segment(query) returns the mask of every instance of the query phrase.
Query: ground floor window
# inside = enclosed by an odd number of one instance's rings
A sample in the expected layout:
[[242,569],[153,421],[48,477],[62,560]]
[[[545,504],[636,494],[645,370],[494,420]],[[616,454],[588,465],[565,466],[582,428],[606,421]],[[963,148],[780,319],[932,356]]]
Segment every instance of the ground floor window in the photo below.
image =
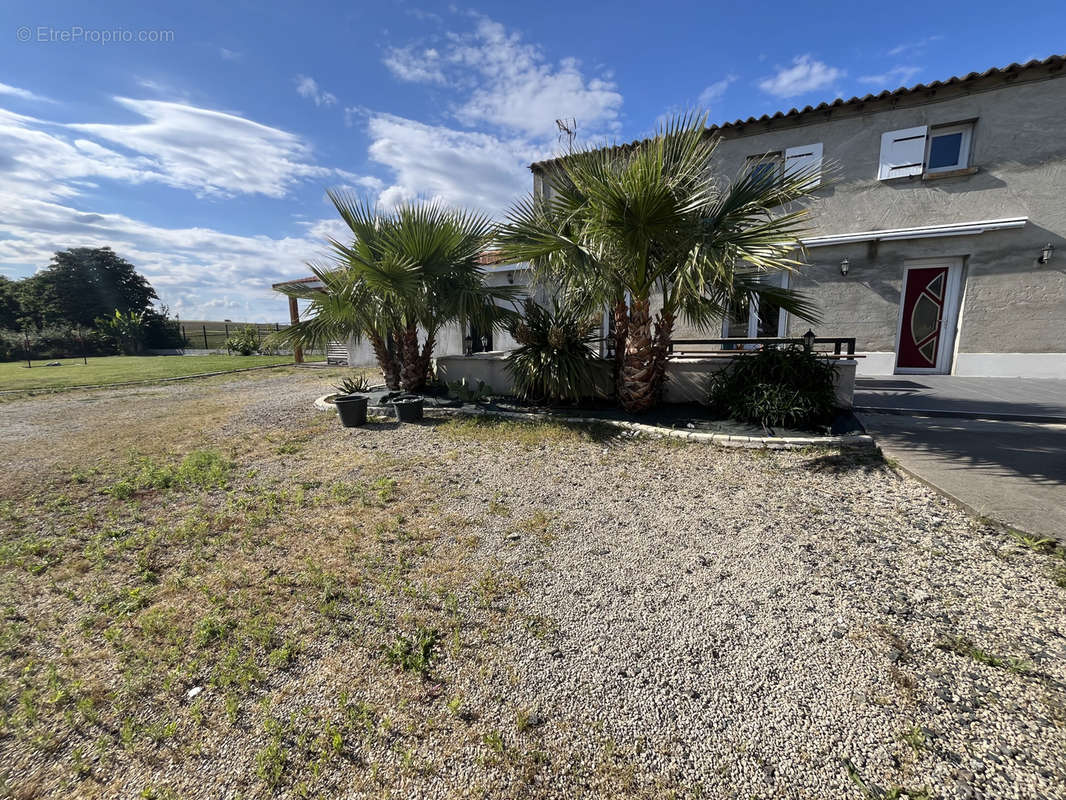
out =
[[[723,338],[747,338],[784,337],[787,327],[787,314],[778,305],[763,297],[756,297],[736,308],[732,308],[723,323]],[[767,276],[763,280],[771,285],[787,288],[787,273],[783,273]]]
[[493,350],[493,332],[491,328],[485,330],[479,329],[477,325],[471,323],[468,330],[467,339],[465,343],[469,345],[468,349],[470,353],[488,352]]

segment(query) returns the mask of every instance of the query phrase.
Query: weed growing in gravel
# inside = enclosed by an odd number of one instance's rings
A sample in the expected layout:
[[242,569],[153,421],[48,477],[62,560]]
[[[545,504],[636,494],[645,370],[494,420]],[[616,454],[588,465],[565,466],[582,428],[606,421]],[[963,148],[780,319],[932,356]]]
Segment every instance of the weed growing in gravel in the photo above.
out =
[[917,789],[893,785],[885,789],[866,781],[856,767],[849,759],[845,758],[843,762],[849,778],[859,790],[864,800],[934,800],[928,788],[924,787]]
[[1008,532],[1010,536],[1017,544],[1038,553],[1045,554],[1053,553],[1056,549],[1056,541],[1051,538],[1040,537],[1028,534],[1009,527]]
[[1026,659],[1012,656],[1004,657],[995,656],[975,646],[973,642],[964,637],[952,637],[937,644],[937,648],[963,656],[968,657],[978,662],[992,667],[1005,669],[1016,674],[1030,674],[1033,670],[1033,664]]
[[1053,567],[1051,571],[1051,577],[1054,583],[1061,588],[1066,589],[1066,562]]
[[925,731],[919,725],[915,725],[911,728],[906,730],[899,734],[898,739],[912,749],[917,758],[920,754],[922,749],[926,748],[927,738]]
[[398,634],[392,644],[385,648],[385,657],[388,662],[406,672],[413,672],[425,677],[429,672],[436,657],[440,638],[438,631],[420,625],[410,635]]
[[546,421],[525,421],[480,416],[476,417],[454,417],[436,428],[444,436],[453,440],[518,444],[529,447],[545,444],[574,444],[582,442],[605,442],[618,438],[618,430],[602,423],[574,424]]

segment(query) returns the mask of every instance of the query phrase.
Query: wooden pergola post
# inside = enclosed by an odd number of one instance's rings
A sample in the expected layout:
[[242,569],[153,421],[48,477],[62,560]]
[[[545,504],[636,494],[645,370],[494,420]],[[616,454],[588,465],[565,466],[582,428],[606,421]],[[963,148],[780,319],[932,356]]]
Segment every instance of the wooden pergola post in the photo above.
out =
[[[296,297],[289,296],[288,300],[289,304],[290,324],[296,324],[299,320],[299,311]],[[294,362],[298,364],[303,363],[303,352],[301,346],[294,346]]]

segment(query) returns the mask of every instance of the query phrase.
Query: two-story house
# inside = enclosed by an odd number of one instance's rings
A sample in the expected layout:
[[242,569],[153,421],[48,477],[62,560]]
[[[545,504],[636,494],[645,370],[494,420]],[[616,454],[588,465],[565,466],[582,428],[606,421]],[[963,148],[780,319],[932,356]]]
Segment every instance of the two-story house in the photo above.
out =
[[[793,287],[805,291],[820,307],[819,337],[856,337],[860,374],[941,373],[968,376],[1066,377],[1066,70],[1066,56],[1052,57],[937,82],[712,126],[707,135],[720,137],[717,174],[725,179],[752,168],[787,170],[800,165],[823,165],[827,178],[816,188],[806,245],[806,266],[791,277]],[[801,336],[809,325],[773,308],[740,308],[722,323],[721,337]],[[436,355],[460,353],[467,348],[505,350],[515,345],[507,334],[456,330],[442,331]],[[490,282],[524,284],[529,274],[521,264],[486,264]],[[545,176],[556,160],[532,164],[534,192],[545,192]],[[371,363],[369,348],[351,345],[350,363]],[[680,323],[675,338],[699,337]]]
[[[1066,101],[1065,58],[1055,57],[927,84],[714,126],[707,133],[721,138],[717,155],[720,176],[729,177],[751,168],[786,170],[799,166],[825,166],[832,177],[815,191],[805,267],[791,278],[793,287],[807,292],[820,308],[819,336],[856,336],[860,374],[941,373],[975,376],[1066,377]],[[743,308],[724,321],[721,336],[801,336],[808,324],[772,309]],[[532,164],[535,191],[544,191],[544,177],[554,161]],[[696,334],[680,329],[677,338]]]

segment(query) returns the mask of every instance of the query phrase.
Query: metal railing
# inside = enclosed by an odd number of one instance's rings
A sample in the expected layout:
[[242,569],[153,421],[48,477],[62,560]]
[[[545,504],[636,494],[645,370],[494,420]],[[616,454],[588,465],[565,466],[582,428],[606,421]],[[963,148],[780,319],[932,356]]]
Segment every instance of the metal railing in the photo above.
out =
[[[670,355],[706,355],[710,353],[733,352],[749,352],[759,349],[758,347],[745,347],[750,345],[765,346],[788,345],[805,346],[804,338],[762,337],[746,338],[684,339],[676,339],[671,342],[669,350]],[[820,344],[833,346],[833,355],[855,356],[856,337],[816,337],[814,341],[815,349]],[[719,350],[686,350],[684,346],[709,346],[720,345]]]

